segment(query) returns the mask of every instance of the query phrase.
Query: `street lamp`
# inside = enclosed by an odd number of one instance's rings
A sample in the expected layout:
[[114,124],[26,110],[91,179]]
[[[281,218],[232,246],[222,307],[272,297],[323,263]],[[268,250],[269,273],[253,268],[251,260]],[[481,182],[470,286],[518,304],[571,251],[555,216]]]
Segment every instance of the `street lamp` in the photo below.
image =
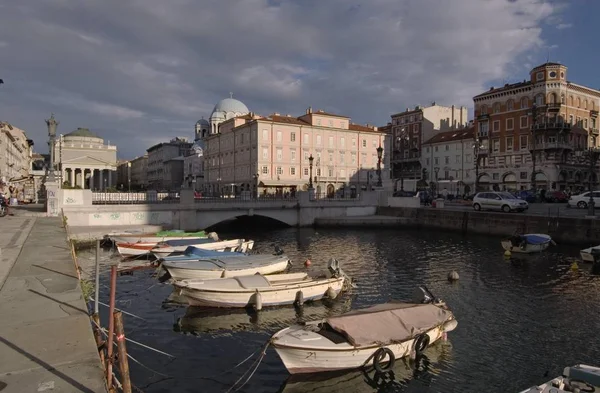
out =
[[313,187],[312,174],[313,164],[314,158],[311,153],[308,159],[309,159],[309,189],[312,189]]
[[403,186],[403,172],[404,146],[404,142],[408,142],[409,140],[409,136],[405,128],[402,128],[399,135],[396,140],[401,149],[399,149],[400,153],[400,173],[401,187],[400,191],[404,191]]
[[478,136],[476,136],[475,140],[472,146],[475,163],[475,173],[476,177],[475,182],[475,188],[474,193],[478,193],[479,183],[478,171],[479,167],[479,154],[480,150],[484,148],[484,145],[480,141]]
[[437,196],[438,190],[438,175],[440,168],[438,167],[434,167],[435,179],[435,190]]
[[221,178],[220,176],[218,177],[217,178],[218,187],[217,192],[218,197],[221,197],[221,190],[220,186]]
[[536,186],[536,151],[535,153],[536,147],[536,133],[537,111],[537,104],[534,102],[532,106],[532,110],[527,114],[532,116],[532,124],[531,129],[533,141],[531,150],[532,158],[532,165],[531,186],[532,190],[535,191],[537,187]]
[[128,171],[128,192],[131,192],[131,162],[129,162],[127,163]]
[[376,149],[377,153],[378,161],[377,166],[377,170],[378,178],[377,187],[382,187],[381,168],[381,163],[383,151],[383,149],[380,144],[378,148]]
[[258,192],[258,184],[259,174],[257,173],[253,175],[253,177],[255,184],[255,198],[258,198],[259,193]]
[[593,184],[592,180],[595,173],[595,169],[597,162],[600,157],[600,149],[590,147],[587,152],[583,151],[577,151],[576,154],[581,162],[587,158],[589,161],[589,168],[588,185],[589,191],[588,212],[588,216],[595,216],[595,203],[593,197]]
[[55,153],[54,149],[55,147],[56,129],[59,124],[59,122],[54,118],[54,114],[52,113],[50,118],[45,120],[48,130],[49,141],[50,159],[50,169],[48,175],[48,182],[55,182],[55,156],[54,158]]

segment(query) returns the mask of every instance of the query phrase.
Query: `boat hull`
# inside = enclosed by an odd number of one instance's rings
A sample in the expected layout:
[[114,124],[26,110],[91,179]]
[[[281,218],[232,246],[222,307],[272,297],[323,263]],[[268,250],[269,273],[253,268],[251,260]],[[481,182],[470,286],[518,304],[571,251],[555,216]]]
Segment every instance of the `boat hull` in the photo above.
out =
[[[261,296],[262,303],[262,307],[293,304],[296,299],[298,291],[302,291],[304,301],[316,301],[326,297],[329,288],[333,289],[336,298],[343,288],[344,277],[324,280],[281,288],[272,288],[268,287],[257,289]],[[230,291],[203,290],[195,289],[181,288],[181,294],[186,297],[188,304],[192,306],[210,307],[242,308],[254,304],[253,298],[257,290],[253,289]]]
[[116,243],[117,250],[121,256],[126,257],[139,256],[143,255],[148,254],[153,247],[155,247],[155,243],[143,243]]
[[281,272],[286,270],[289,264],[289,259],[282,259],[282,261],[273,264],[260,266],[251,267],[244,269],[227,270],[227,268],[208,270],[181,268],[171,266],[167,263],[163,263],[163,267],[168,271],[172,278],[176,280],[197,279],[207,280],[208,279],[216,279],[224,277],[224,276],[229,277],[244,276],[257,274],[267,275]]
[[152,243],[156,244],[160,242],[171,240],[182,240],[198,238],[199,239],[206,239],[206,237],[200,237],[178,236],[164,236],[160,237],[154,236],[134,235],[136,236],[128,235],[122,235],[120,236],[109,236],[111,240],[115,243],[119,242],[122,243]]
[[[345,349],[324,349],[307,347],[303,348],[284,346],[278,344],[276,339],[272,339],[272,344],[283,363],[290,374],[312,373],[342,370],[356,369],[365,366],[373,366],[373,360],[368,358],[381,347],[380,346],[361,348],[356,348],[348,345]],[[397,359],[409,356],[414,344],[414,338],[400,343],[384,346],[393,352],[396,360]],[[438,326],[426,332],[430,339],[430,345],[443,337],[444,330],[442,326]],[[291,327],[283,330],[276,335],[285,333],[295,327]]]
[[545,250],[549,247],[550,243],[551,242],[539,244],[526,244],[525,248],[518,247],[512,246],[511,240],[503,240],[501,243],[504,250],[509,251],[513,253],[520,253],[527,254],[541,252]]
[[242,239],[236,239],[234,240],[230,240],[189,245],[164,247],[151,249],[151,251],[157,259],[163,258],[168,256],[175,255],[185,252],[189,246],[193,246],[201,249],[215,251],[224,251],[227,249],[235,249],[239,248],[241,252],[246,252],[252,249],[255,241],[245,241]]
[[591,247],[580,251],[580,255],[583,261],[586,262],[595,263],[594,256],[592,253],[592,250],[600,250],[600,246],[595,246],[597,247]]

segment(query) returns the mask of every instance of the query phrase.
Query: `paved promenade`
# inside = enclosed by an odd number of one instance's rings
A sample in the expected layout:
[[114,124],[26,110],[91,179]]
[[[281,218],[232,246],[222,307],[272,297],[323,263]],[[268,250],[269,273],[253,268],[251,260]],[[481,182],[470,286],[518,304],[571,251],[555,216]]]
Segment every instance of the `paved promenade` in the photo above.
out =
[[15,210],[15,216],[0,217],[1,228],[0,245],[2,252],[0,260],[0,389],[1,393],[50,392],[87,392],[91,393],[106,392],[103,374],[74,263],[72,259],[60,218],[43,218],[27,215],[21,215]]

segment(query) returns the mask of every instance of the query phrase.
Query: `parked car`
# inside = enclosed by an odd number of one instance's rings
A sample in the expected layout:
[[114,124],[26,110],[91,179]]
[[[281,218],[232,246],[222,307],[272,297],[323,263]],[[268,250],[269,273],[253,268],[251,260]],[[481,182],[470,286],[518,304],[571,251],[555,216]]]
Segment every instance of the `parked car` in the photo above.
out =
[[567,202],[569,198],[567,194],[565,192],[561,191],[549,191],[545,196],[546,201],[552,203],[562,203]]
[[[580,194],[571,196],[568,201],[568,207],[576,207],[582,209],[588,208],[588,204],[590,197],[590,192],[588,191]],[[595,207],[600,204],[600,191],[594,191],[592,197]]]
[[535,203],[537,199],[536,198],[536,194],[534,191],[530,190],[521,190],[516,192],[515,196],[520,199],[524,200],[529,203]]
[[528,202],[520,199],[507,192],[480,192],[473,198],[473,207],[476,211],[485,210],[496,210],[506,212],[517,211],[522,212],[528,209]]

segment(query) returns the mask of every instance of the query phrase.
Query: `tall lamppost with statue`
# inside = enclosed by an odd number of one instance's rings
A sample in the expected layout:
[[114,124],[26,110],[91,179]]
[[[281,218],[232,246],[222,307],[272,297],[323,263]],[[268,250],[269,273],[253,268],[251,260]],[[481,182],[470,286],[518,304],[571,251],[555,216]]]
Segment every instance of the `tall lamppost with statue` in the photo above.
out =
[[404,147],[405,143],[409,141],[409,136],[404,127],[400,131],[399,135],[396,139],[397,144],[399,148],[400,155],[399,159],[400,165],[400,176],[401,186],[400,191],[404,191],[404,187],[403,189],[404,183],[403,169],[404,151]]
[[594,190],[593,191],[594,179],[596,176],[596,167],[598,160],[600,157],[600,149],[591,147],[586,150],[580,150],[575,152],[576,156],[581,163],[588,161],[589,165],[588,183],[589,199],[587,205],[588,209],[588,213],[587,215],[591,217],[595,216],[595,202],[593,198]]
[[314,158],[311,153],[308,159],[309,161],[309,191],[313,189],[313,183],[312,176],[313,164]]
[[49,140],[50,161],[50,165],[48,171],[47,177],[47,181],[52,182],[56,182],[55,171],[55,157],[56,131],[59,122],[54,118],[54,114],[52,113],[50,118],[45,120],[47,125]]
[[473,150],[473,154],[475,165],[475,187],[474,194],[476,194],[479,190],[479,156],[480,150],[484,149],[484,146],[480,140],[478,136],[476,136],[472,146]]
[[381,147],[381,143],[377,149],[376,148],[378,160],[377,165],[377,174],[378,176],[377,187],[382,187],[381,165],[383,150],[382,145]]

